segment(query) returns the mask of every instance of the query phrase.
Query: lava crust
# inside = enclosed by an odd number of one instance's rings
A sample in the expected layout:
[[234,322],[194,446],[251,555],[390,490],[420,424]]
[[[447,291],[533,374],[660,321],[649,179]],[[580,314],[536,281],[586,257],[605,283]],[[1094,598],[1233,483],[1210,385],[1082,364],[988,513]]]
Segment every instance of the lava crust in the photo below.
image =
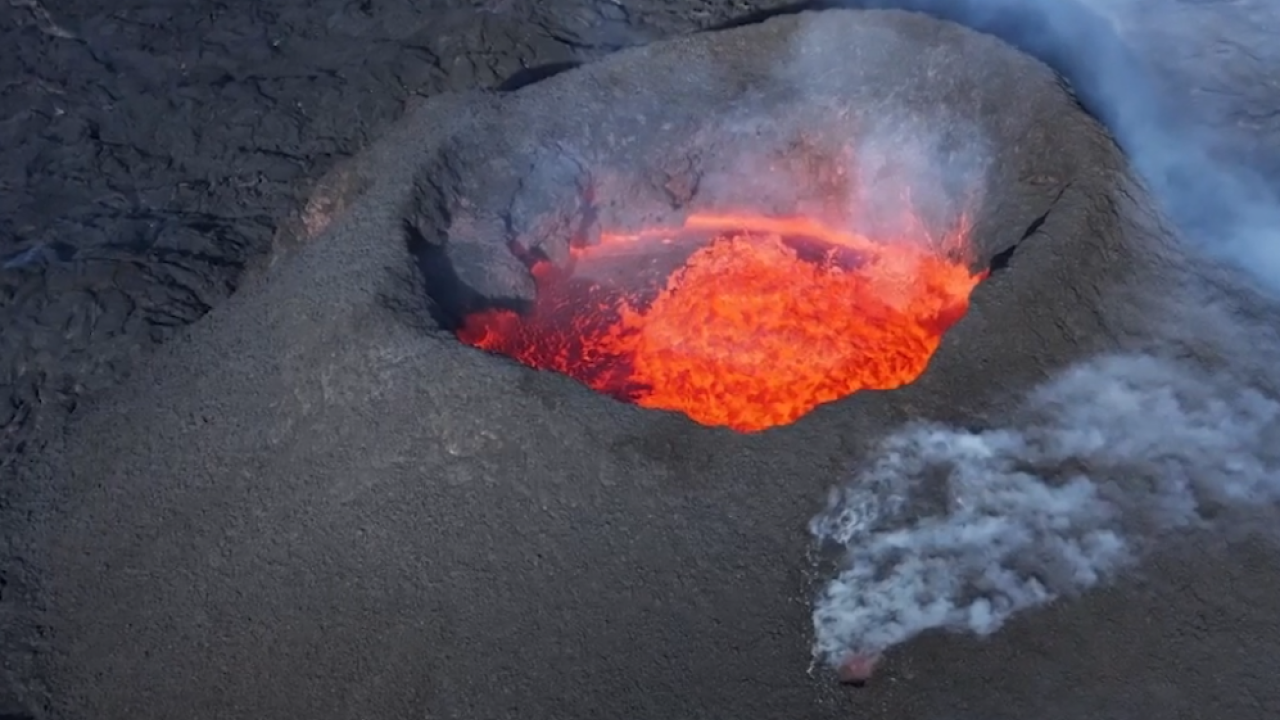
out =
[[[1097,632],[1116,615],[1063,606],[981,645],[944,637],[904,650],[909,682],[874,683],[856,699],[809,678],[808,544],[802,529],[839,471],[873,441],[908,417],[972,423],[1002,412],[1029,384],[1092,352],[1143,345],[1155,332],[1147,296],[1187,279],[1187,268],[1113,143],[1043,66],[989,37],[906,13],[831,11],[631,49],[505,95],[461,94],[427,101],[362,159],[372,184],[345,214],[256,284],[219,306],[124,385],[87,406],[49,451],[17,468],[28,496],[26,535],[12,539],[42,582],[41,642],[30,670],[49,691],[51,718],[511,717],[581,719],[943,717],[962,705],[976,717],[1053,717],[1065,706],[1094,710],[1103,699],[1135,696],[1155,702],[1193,669],[1213,668],[1249,643],[1246,637],[1206,650],[1187,668],[1184,629],[1143,621],[1189,597],[1231,586],[1234,571],[1216,555],[1181,565],[1116,605],[1131,616],[1124,632]],[[655,162],[718,147],[728,112],[787,106],[867,117],[955,119],[956,138],[985,141],[981,191],[972,206],[973,270],[998,263],[916,381],[893,392],[863,392],[819,408],[790,425],[750,436],[615,401],[558,374],[537,372],[465,346],[431,317],[446,294],[456,303],[527,302],[536,288],[499,222],[522,192],[567,192],[564,199],[527,198],[534,208],[573,206],[579,169],[617,167],[617,213],[671,217],[673,198],[637,189]],[[1271,596],[1250,603],[1239,623],[1272,621],[1276,607]],[[533,212],[522,229],[555,227],[568,216]],[[783,134],[796,127],[781,113],[750,129]],[[539,230],[539,252],[554,260],[569,250]],[[1267,674],[1254,688],[1258,697],[1277,697]],[[817,92],[794,95],[798,77]],[[555,183],[520,183],[535,172]]]

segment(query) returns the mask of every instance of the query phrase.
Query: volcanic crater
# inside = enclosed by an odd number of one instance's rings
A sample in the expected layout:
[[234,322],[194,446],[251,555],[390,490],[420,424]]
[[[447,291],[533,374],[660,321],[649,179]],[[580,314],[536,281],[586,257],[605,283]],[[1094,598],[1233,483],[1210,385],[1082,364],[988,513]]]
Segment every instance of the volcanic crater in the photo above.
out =
[[795,421],[818,405],[864,389],[895,389],[921,375],[944,332],[964,314],[972,289],[984,276],[971,243],[968,213],[954,186],[967,185],[969,198],[979,196],[982,166],[961,167],[966,137],[939,137],[932,146],[904,135],[850,140],[860,120],[845,108],[790,107],[758,101],[732,109],[708,107],[708,114],[722,120],[693,128],[659,125],[660,140],[639,139],[636,146],[655,149],[653,157],[610,158],[608,151],[558,144],[515,163],[492,164],[448,158],[443,165],[485,168],[500,176],[476,181],[476,200],[424,182],[414,202],[415,211],[409,229],[440,322],[467,344],[513,357],[529,366],[561,372],[604,394],[647,407],[681,411],[697,422],[749,432]]
[[[805,527],[823,493],[868,446],[907,418],[974,424],[1003,413],[1032,385],[1081,357],[1148,343],[1159,327],[1148,299],[1170,283],[1188,287],[1189,268],[1116,146],[1047,68],[992,38],[909,12],[826,11],[633,48],[508,94],[468,93],[426,100],[364,157],[372,183],[342,216],[159,353],[143,373],[86,408],[44,456],[21,467],[32,518],[23,551],[43,581],[40,628],[49,650],[33,661],[58,717],[404,717],[413,716],[625,718],[850,717],[942,716],[954,711],[957,689],[983,688],[965,701],[974,716],[1039,716],[1062,700],[1046,698],[1040,677],[1075,677],[1062,696],[1122,697],[1175,671],[1155,661],[1108,670],[1097,657],[1165,657],[1166,630],[1136,621],[1128,634],[1097,634],[1097,614],[1058,608],[975,649],[960,639],[929,640],[888,661],[942,668],[901,684],[875,683],[857,700],[809,682],[812,578]],[[652,412],[635,386],[604,384],[630,403],[613,402],[576,381],[475,351],[513,312],[530,318],[558,291],[577,309],[594,290],[550,291],[538,279],[562,273],[624,290],[608,310],[655,314],[669,287],[694,298],[669,316],[683,334],[690,315],[785,266],[808,275],[752,312],[860,338],[823,283],[853,282],[863,310],[919,282],[875,285],[877,277],[943,277],[938,305],[920,316],[917,349],[867,390],[765,419],[791,422],[765,433],[733,433],[768,423]],[[1124,606],[1161,608],[1212,573],[1198,567]],[[1027,639],[1089,636],[1095,652],[1025,653]],[[776,365],[804,373],[781,349],[788,343],[819,356],[807,335],[766,342]],[[710,279],[740,286],[702,290],[690,278],[707,255]],[[719,354],[751,355],[722,337]]]
[[945,332],[965,314],[972,290],[1042,224],[1078,173],[1071,154],[1036,154],[1037,118],[996,119],[976,83],[938,74],[927,54],[904,92],[884,97],[868,81],[881,38],[862,45],[857,70],[833,76],[797,37],[795,44],[731,83],[713,56],[697,64],[682,85],[647,90],[607,84],[593,97],[575,98],[571,111],[537,119],[503,114],[493,126],[446,139],[419,173],[404,217],[409,246],[419,264],[435,321],[466,344],[513,358],[534,368],[561,372],[606,395],[650,408],[679,411],[700,423],[751,432],[793,422],[817,407],[862,390],[893,390],[922,375]]

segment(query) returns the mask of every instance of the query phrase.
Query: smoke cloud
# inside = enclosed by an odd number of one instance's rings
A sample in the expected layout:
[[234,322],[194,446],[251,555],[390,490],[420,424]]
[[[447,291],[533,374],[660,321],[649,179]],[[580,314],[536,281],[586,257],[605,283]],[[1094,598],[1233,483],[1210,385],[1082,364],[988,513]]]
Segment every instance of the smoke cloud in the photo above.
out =
[[1203,370],[1148,356],[1111,356],[1079,365],[1033,392],[1006,427],[972,432],[928,423],[913,424],[888,438],[848,486],[832,493],[827,509],[809,527],[816,539],[843,549],[842,569],[817,600],[814,615],[817,658],[835,666],[852,657],[868,657],[933,628],[990,635],[1015,614],[1088,589],[1124,571],[1173,532],[1248,527],[1257,509],[1280,501],[1280,403],[1225,376],[1206,376]]
[[[1280,198],[1272,181],[1244,162],[1221,151],[1231,140],[1224,131],[1197,122],[1170,89],[1179,80],[1139,55],[1105,12],[1114,11],[1112,0],[843,0],[836,5],[863,8],[892,8],[921,12],[994,35],[1042,60],[1068,80],[1082,105],[1107,126],[1170,217],[1199,251],[1242,268],[1269,290],[1280,292]],[[1143,9],[1143,16],[1155,23],[1195,23],[1170,0]],[[1260,77],[1241,77],[1240,84],[1262,82]],[[1193,37],[1197,34],[1188,28],[1181,36]]]
[[[1190,531],[1273,530],[1280,496],[1280,402],[1240,378],[1257,370],[1256,348],[1238,348],[1236,366],[1210,375],[1199,365],[1144,355],[1101,357],[1077,366],[1036,389],[1004,425],[977,431],[921,422],[903,428],[880,444],[844,488],[832,491],[826,510],[813,519],[809,529],[819,544],[840,551],[839,571],[814,602],[815,659],[832,665],[873,660],[884,650],[932,629],[987,635],[999,630],[1013,615],[1087,590],[1124,572],[1172,536]],[[1106,125],[1190,248],[1241,269],[1262,288],[1280,293],[1280,197],[1260,162],[1227,151],[1239,139],[1196,118],[1180,105],[1172,85],[1180,80],[1168,67],[1185,58],[1159,57],[1160,67],[1139,54],[1121,32],[1117,5],[1096,0],[839,0],[830,6],[915,10],[996,36],[1047,63],[1068,81],[1083,106]],[[1158,2],[1141,11],[1152,23],[1193,23],[1173,2]],[[1192,338],[1209,332],[1190,327],[1194,314],[1173,334]],[[1236,323],[1215,312],[1215,334]],[[1258,379],[1270,389],[1279,376],[1269,368]],[[1173,36],[1196,38],[1198,30],[1180,26]],[[1218,78],[1234,70],[1215,67]]]

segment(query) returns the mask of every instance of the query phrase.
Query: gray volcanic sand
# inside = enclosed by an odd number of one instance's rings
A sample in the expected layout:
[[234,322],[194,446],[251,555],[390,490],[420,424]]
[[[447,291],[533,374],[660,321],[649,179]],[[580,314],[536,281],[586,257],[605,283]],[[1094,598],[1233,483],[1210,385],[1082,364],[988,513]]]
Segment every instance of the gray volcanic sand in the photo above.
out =
[[[85,410],[47,453],[20,466],[30,522],[21,552],[44,582],[43,641],[30,672],[55,718],[845,718],[1272,717],[1280,694],[1267,669],[1277,650],[1277,589],[1262,553],[1181,555],[1151,570],[1145,581],[1037,612],[987,642],[931,636],[898,651],[867,690],[849,693],[808,674],[812,583],[805,526],[826,490],[869,443],[909,417],[974,423],[998,415],[1032,383],[1090,353],[1150,344],[1168,310],[1148,301],[1193,280],[1104,130],[1078,109],[1048,69],[985,36],[915,15],[833,10],[629,50],[514,94],[441,96],[423,104],[363,159],[377,177],[345,217],[160,351],[144,371]],[[811,86],[869,117],[895,109],[939,127],[958,120],[987,141],[991,161],[973,235],[982,263],[1016,244],[1010,263],[981,286],[921,380],[897,392],[861,394],[824,407],[788,427],[744,436],[603,398],[570,380],[470,350],[432,327],[404,238],[405,215],[421,223],[422,170],[451,148],[579,137],[581,150],[623,147],[631,135],[651,143],[663,117],[715,120],[747,98],[767,109],[796,78],[774,70],[798,48],[823,55],[834,69]],[[614,129],[599,125],[623,104]]]

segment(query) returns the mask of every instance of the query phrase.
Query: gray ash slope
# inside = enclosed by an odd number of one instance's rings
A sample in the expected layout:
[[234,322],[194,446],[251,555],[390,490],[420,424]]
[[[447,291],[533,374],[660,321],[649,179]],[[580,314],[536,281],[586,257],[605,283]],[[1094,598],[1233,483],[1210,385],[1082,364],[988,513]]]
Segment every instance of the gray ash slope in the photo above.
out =
[[[825,489],[866,444],[909,416],[970,423],[995,414],[1045,374],[1096,351],[1146,345],[1159,323],[1148,297],[1193,281],[1105,131],[1079,109],[1046,68],[987,37],[914,15],[840,12],[791,18],[634,49],[510,96],[441,96],[419,108],[363,158],[377,178],[355,207],[320,237],[158,352],[145,373],[87,406],[46,452],[20,465],[25,531],[10,542],[41,582],[39,628],[23,677],[29,701],[54,717],[634,717],[941,717],[1123,717],[1180,708],[1258,718],[1277,690],[1247,659],[1278,643],[1266,630],[1276,608],[1265,576],[1243,581],[1252,567],[1210,556],[1185,561],[1151,584],[1048,612],[979,647],[951,639],[929,640],[901,659],[901,679],[851,697],[807,677],[810,590],[803,528]],[[972,310],[947,337],[925,377],[898,392],[863,394],[820,409],[794,425],[758,435],[739,435],[609,401],[568,380],[480,354],[424,327],[426,305],[414,284],[402,225],[415,177],[451,136],[498,130],[520,118],[543,132],[571,129],[565,107],[603,116],[617,94],[711,110],[754,75],[760,83],[797,39],[835,59],[878,46],[862,68],[864,100],[893,98],[908,75],[913,96],[955,85],[974,91],[951,109],[970,115],[987,132],[1000,168],[1036,168],[1056,183],[1009,175],[990,189],[977,219],[988,256],[1044,216],[1004,268],[976,290]],[[1184,687],[1187,669],[1223,668],[1229,660],[1245,674],[1232,698]],[[708,61],[718,74],[712,88],[669,81]],[[1217,645],[1194,633],[1188,614],[1220,634]],[[1220,587],[1242,585],[1241,598],[1222,598]]]

